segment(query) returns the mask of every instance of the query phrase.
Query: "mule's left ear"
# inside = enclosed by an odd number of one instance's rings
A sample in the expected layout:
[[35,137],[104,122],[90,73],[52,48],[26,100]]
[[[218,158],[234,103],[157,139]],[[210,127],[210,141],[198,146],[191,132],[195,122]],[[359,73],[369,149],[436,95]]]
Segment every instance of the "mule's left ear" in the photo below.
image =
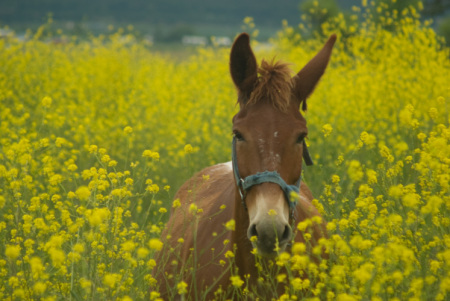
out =
[[258,79],[257,76],[257,62],[253,52],[250,46],[250,38],[248,34],[242,33],[235,40],[231,50],[230,59],[230,71],[233,81],[239,92],[239,96],[238,100],[241,105],[246,103]]
[[307,109],[306,100],[313,91],[321,77],[324,73],[330,58],[333,46],[336,40],[336,35],[332,34],[321,50],[317,53],[315,57],[308,62],[301,70],[299,73],[292,78],[294,87],[294,93],[296,97],[299,104],[302,103],[302,109],[305,110]]

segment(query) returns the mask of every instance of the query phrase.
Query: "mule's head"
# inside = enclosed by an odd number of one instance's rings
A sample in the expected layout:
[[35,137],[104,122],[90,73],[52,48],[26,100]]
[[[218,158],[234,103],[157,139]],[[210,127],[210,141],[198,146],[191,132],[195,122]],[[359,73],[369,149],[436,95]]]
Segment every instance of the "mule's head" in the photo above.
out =
[[[262,62],[259,68],[249,42],[249,36],[243,33],[234,41],[230,57],[230,68],[231,76],[238,91],[238,102],[241,110],[233,117],[233,129],[235,144],[235,159],[240,178],[244,179],[249,176],[266,171],[277,171],[287,185],[298,183],[302,168],[303,142],[308,133],[305,119],[300,112],[300,105],[305,111],[306,107],[306,98],[310,95],[326,68],[336,36],[332,35],[323,48],[299,73],[292,77],[287,64]],[[292,230],[290,224],[290,209],[288,197],[279,184],[269,181],[255,185],[243,192],[243,200],[248,210],[249,226],[247,233],[248,237],[261,255],[266,256],[274,256],[279,251],[283,251],[292,238]]]

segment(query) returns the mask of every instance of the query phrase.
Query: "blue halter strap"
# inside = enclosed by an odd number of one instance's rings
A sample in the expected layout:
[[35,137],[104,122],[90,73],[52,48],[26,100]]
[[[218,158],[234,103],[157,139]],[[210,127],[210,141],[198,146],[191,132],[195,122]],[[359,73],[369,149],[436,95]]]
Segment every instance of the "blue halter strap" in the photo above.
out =
[[[285,182],[277,171],[269,171],[259,172],[255,174],[248,176],[244,179],[241,178],[238,167],[236,149],[236,137],[233,137],[232,144],[232,163],[234,175],[241,198],[242,204],[247,211],[247,207],[245,201],[245,197],[248,190],[253,186],[261,184],[267,182],[274,183],[279,185],[283,191],[287,202],[288,202],[290,210],[292,215],[297,204],[298,199],[290,197],[293,191],[299,194],[299,192],[301,181],[301,175],[299,175],[299,178],[295,184],[296,185],[290,185]],[[303,141],[303,158],[308,166],[313,164],[312,160],[308,151],[305,141]]]

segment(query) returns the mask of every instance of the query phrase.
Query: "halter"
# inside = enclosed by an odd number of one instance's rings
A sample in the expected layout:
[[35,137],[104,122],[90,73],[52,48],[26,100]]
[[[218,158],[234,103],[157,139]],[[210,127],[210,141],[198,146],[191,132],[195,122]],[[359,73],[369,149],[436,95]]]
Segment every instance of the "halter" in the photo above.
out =
[[[237,161],[236,146],[236,137],[233,137],[232,144],[232,164],[234,175],[243,206],[247,210],[245,199],[247,191],[253,186],[267,182],[274,183],[279,185],[283,191],[287,202],[290,208],[291,216],[293,216],[294,210],[296,206],[298,201],[296,198],[292,199],[292,192],[299,194],[300,187],[301,181],[301,173],[295,185],[289,185],[285,182],[277,171],[269,171],[259,172],[255,174],[248,176],[244,179],[241,178],[239,173]],[[303,139],[303,158],[307,166],[309,166],[313,164],[312,160],[307,148],[305,141]]]

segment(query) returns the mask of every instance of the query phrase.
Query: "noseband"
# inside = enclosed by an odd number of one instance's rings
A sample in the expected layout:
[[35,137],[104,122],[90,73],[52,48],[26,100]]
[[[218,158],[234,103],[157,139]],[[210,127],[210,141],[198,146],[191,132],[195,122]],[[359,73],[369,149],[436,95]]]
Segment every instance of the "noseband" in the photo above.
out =
[[[247,211],[247,207],[245,202],[245,198],[248,190],[253,186],[267,182],[278,184],[284,192],[285,198],[288,203],[292,217],[297,204],[298,200],[297,198],[292,198],[291,193],[294,192],[298,194],[300,189],[301,179],[301,173],[295,185],[289,185],[285,182],[277,171],[269,171],[259,172],[255,174],[248,176],[244,179],[242,179],[239,173],[237,161],[236,146],[236,137],[233,137],[232,144],[232,165],[235,178],[240,195],[243,206]],[[307,166],[309,166],[313,164],[312,160],[308,151],[305,141],[303,139],[303,158]]]

